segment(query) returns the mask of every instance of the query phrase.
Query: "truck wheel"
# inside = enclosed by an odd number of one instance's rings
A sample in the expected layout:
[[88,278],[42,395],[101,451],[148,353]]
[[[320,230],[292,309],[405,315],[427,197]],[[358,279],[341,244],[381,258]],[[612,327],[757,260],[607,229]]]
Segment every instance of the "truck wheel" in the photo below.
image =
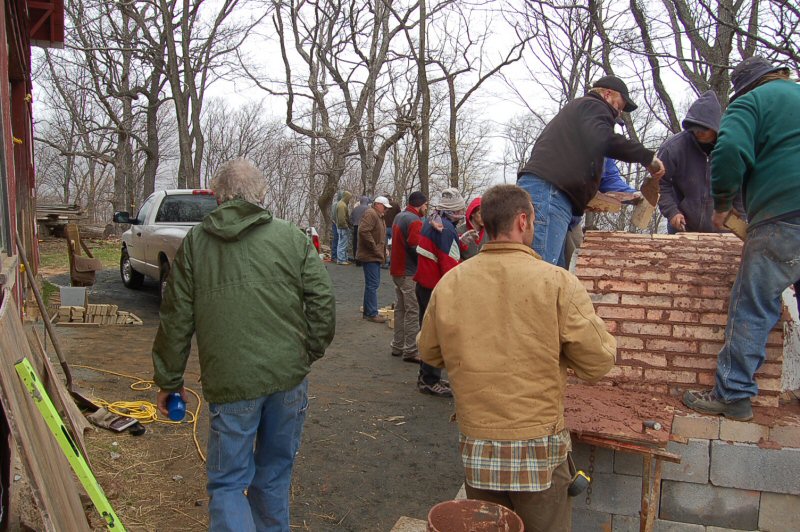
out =
[[126,248],[123,248],[121,252],[120,267],[120,273],[124,286],[131,289],[137,289],[141,287],[144,280],[144,275],[134,270],[131,264],[129,255]]
[[165,259],[161,261],[160,274],[160,299],[163,301],[165,294],[168,279],[170,271],[170,266],[167,260]]

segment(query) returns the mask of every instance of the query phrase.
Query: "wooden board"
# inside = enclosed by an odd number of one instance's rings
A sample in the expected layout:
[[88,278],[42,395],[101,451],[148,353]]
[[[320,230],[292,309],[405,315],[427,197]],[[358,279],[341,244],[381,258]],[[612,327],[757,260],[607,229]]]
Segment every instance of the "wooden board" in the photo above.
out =
[[[656,395],[639,392],[623,390],[617,387],[601,385],[569,384],[565,394],[565,415],[567,428],[574,433],[626,442],[665,447],[669,440],[674,414],[673,408],[663,398]],[[662,425],[661,430],[643,429],[642,422],[648,420],[656,421]]]
[[79,497],[79,489],[67,460],[41,416],[15,371],[14,364],[24,357],[35,359],[27,340],[17,307],[9,292],[5,290],[2,294],[2,305],[0,309],[0,399],[13,437],[20,449],[20,458],[27,472],[34,498],[41,515],[45,530],[52,531],[90,531]]

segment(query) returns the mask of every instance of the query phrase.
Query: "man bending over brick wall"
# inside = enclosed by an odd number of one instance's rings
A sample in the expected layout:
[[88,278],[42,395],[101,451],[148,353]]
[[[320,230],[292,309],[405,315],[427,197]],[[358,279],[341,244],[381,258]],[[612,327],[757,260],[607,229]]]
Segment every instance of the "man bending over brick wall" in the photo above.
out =
[[497,185],[482,196],[482,216],[489,239],[479,254],[446,273],[433,291],[417,342],[422,361],[448,370],[455,401],[468,497],[503,504],[521,516],[527,532],[568,532],[571,528],[571,506],[567,491],[570,478],[566,457],[572,443],[564,419],[564,395],[567,368],[572,368],[580,379],[595,380],[606,374],[614,364],[617,344],[595,312],[587,291],[572,273],[544,261],[529,247],[533,237],[534,210],[527,192],[516,185]]
[[715,388],[705,391],[687,391],[682,399],[685,405],[701,413],[714,414],[745,421],[752,418],[751,400],[759,391],[753,375],[764,361],[768,334],[778,321],[782,308],[781,293],[800,278],[800,86],[789,80],[789,69],[782,67],[775,67],[762,57],[750,57],[734,68],[731,76],[734,92],[722,122],[717,143],[712,155],[712,191],[714,198],[714,225],[721,228],[737,194],[744,190],[749,226],[738,273],[730,298],[724,345],[718,356]]

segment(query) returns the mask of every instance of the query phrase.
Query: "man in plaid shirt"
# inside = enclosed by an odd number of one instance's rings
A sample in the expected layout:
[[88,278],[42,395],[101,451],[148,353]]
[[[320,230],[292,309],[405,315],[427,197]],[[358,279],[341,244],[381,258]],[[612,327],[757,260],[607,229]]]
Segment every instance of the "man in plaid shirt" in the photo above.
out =
[[423,362],[447,369],[455,400],[468,497],[499,503],[514,510],[523,519],[526,531],[558,532],[571,530],[571,505],[567,492],[570,476],[566,458],[572,443],[563,416],[567,368],[584,380],[596,380],[606,374],[614,364],[617,344],[595,312],[588,294],[576,277],[568,271],[545,262],[531,249],[534,213],[528,192],[514,185],[500,185],[490,188],[482,198],[483,221],[490,239],[478,255],[445,274],[434,289],[417,343]]

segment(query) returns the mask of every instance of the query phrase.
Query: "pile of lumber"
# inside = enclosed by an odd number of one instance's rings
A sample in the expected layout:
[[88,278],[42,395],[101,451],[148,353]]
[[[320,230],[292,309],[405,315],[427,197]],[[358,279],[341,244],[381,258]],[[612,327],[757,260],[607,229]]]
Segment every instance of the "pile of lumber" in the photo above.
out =
[[394,329],[394,305],[393,305],[379,309],[378,314],[387,318],[387,324],[390,329]]
[[141,319],[133,313],[119,310],[117,305],[109,304],[89,304],[86,308],[79,306],[60,306],[58,310],[58,325],[77,325],[81,324],[85,325],[89,324],[96,325],[142,325],[143,323]]
[[76,204],[66,205],[68,204],[38,204],[36,210],[36,219],[40,226],[48,229],[53,234],[59,234],[68,223],[76,223],[86,217],[85,210],[80,206]]

